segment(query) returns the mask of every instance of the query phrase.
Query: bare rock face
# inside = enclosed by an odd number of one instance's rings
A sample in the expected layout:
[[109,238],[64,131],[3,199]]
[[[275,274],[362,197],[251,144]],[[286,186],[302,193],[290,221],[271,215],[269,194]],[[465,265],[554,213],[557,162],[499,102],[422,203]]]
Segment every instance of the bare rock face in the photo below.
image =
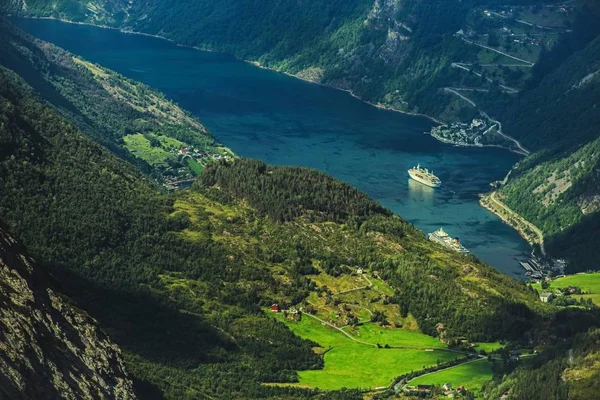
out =
[[68,300],[49,288],[22,246],[8,234],[4,226],[0,223],[0,399],[135,399],[132,382],[127,376],[119,349],[98,326],[96,321],[70,304]]

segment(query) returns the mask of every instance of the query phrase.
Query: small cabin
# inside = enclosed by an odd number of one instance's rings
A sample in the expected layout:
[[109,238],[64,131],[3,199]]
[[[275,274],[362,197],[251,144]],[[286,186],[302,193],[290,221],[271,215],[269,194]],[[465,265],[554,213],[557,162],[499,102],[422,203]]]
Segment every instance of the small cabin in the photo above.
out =
[[272,312],[279,312],[280,310],[279,306],[277,305],[279,304],[273,304],[270,309],[271,309]]
[[553,294],[551,293],[541,293],[539,297],[541,301],[545,303],[549,303],[552,299],[553,298]]

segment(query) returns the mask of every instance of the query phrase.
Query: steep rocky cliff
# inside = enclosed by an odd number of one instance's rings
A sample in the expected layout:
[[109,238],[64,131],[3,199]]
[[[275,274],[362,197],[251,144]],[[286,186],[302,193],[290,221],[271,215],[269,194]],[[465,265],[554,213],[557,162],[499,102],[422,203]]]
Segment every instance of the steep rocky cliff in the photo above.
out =
[[0,399],[98,399],[135,399],[131,380],[127,377],[119,349],[88,315],[72,306],[69,301],[48,287],[43,276],[23,248],[6,230],[0,223]]

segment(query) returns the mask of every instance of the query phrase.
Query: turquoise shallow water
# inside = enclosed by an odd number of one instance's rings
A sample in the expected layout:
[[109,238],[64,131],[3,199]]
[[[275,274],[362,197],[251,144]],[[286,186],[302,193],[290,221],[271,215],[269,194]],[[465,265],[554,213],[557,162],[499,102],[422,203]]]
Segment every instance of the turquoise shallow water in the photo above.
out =
[[[516,258],[526,256],[530,249],[516,232],[478,205],[477,195],[489,189],[489,182],[502,178],[518,159],[516,155],[499,149],[460,148],[441,143],[426,134],[434,123],[428,119],[377,109],[340,91],[305,82],[242,62],[229,55],[206,52],[180,47],[164,40],[138,35],[123,34],[117,31],[45,20],[20,20],[16,23],[27,32],[160,90],[197,116],[220,141],[240,155],[260,159],[272,164],[299,165],[318,169],[354,185],[426,232],[432,231],[442,226],[453,236],[459,236],[464,245],[489,264],[510,275],[521,273]],[[406,170],[417,163],[434,170],[445,186],[434,190],[409,179]]]

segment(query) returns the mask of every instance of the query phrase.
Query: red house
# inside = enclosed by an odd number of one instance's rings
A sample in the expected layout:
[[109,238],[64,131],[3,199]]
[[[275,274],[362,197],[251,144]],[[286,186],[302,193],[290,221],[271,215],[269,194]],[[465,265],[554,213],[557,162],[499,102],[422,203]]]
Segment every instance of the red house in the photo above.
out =
[[280,312],[288,310],[286,306],[280,306],[277,304],[273,304],[271,307],[271,311],[274,312]]

